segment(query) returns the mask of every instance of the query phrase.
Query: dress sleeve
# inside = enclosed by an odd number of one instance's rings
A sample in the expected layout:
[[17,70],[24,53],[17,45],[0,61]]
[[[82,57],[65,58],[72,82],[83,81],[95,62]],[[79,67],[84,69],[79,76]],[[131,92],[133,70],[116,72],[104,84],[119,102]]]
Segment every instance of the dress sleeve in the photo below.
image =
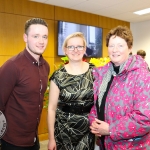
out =
[[53,81],[59,88],[59,83],[58,85],[59,81],[59,77],[58,70],[57,70],[50,76],[49,81]]

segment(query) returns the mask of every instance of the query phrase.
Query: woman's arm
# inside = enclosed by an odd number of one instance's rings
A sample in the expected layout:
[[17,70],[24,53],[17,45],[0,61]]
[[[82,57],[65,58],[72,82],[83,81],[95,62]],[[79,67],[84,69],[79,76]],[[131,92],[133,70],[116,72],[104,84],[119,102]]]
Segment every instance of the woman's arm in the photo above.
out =
[[49,136],[48,149],[52,150],[56,150],[56,144],[54,135],[54,131],[55,117],[57,105],[60,91],[59,90],[59,89],[55,83],[51,80],[50,85],[49,93],[49,97],[48,112],[48,128]]

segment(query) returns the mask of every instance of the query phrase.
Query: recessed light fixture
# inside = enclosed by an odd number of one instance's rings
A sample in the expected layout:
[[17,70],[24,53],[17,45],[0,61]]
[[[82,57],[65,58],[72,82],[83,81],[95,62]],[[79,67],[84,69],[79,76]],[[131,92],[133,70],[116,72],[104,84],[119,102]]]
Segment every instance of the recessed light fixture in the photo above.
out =
[[146,8],[148,9],[144,9],[139,11],[133,12],[134,13],[138,15],[143,15],[149,13],[150,13],[150,8]]

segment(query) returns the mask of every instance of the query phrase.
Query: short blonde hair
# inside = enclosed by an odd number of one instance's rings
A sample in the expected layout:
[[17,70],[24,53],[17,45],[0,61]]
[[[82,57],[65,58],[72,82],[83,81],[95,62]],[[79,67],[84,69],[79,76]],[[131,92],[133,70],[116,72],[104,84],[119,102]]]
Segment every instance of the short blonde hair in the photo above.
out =
[[83,33],[81,32],[77,32],[73,33],[67,36],[63,43],[62,48],[64,51],[67,46],[68,40],[75,37],[80,37],[83,41],[84,47],[86,47],[87,43],[86,45],[86,40]]

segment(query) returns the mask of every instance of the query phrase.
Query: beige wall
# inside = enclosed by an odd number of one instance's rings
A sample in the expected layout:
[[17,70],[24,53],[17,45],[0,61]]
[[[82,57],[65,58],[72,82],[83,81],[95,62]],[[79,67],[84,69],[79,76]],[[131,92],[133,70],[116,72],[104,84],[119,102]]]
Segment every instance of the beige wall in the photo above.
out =
[[[47,60],[51,67],[51,74],[55,69],[54,64],[57,66],[60,62],[60,57],[57,56],[57,21],[60,20],[77,23],[90,25],[93,26],[102,27],[103,29],[103,45],[102,50],[103,56],[107,56],[107,50],[105,44],[105,38],[108,31],[112,28],[118,25],[125,25],[129,27],[130,27],[130,23],[129,22],[113,19],[106,17],[101,16],[88,13],[75,10],[68,9],[60,7],[38,3],[26,0],[0,0],[0,66],[8,59],[23,50],[25,46],[23,39],[24,25],[25,21],[33,17],[40,17],[46,20],[49,26],[49,42],[45,52],[43,56]],[[47,120],[46,122],[47,112],[43,110],[40,124],[39,129],[40,140],[42,140],[47,139],[48,135],[47,134]]]

